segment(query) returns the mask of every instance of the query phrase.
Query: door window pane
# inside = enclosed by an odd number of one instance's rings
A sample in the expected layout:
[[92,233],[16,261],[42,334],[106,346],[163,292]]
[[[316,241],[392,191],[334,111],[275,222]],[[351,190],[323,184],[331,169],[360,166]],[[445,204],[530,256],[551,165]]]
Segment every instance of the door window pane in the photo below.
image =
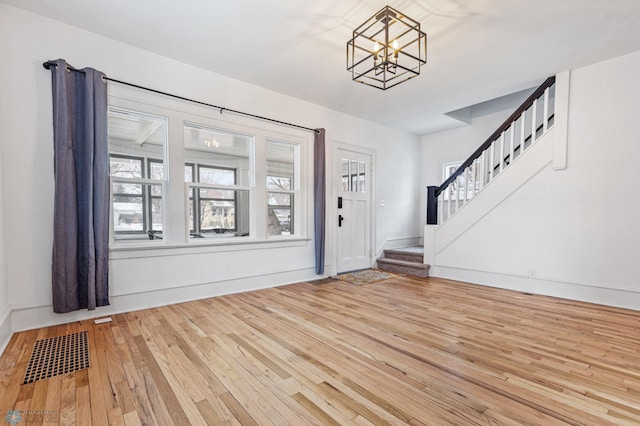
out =
[[363,193],[367,192],[367,163],[365,162],[359,162],[358,171],[358,185],[359,191]]
[[346,159],[342,159],[342,183],[341,187],[343,192],[360,192],[364,193],[368,191],[368,162]]
[[342,171],[342,183],[341,187],[343,192],[349,192],[350,190],[350,186],[349,181],[350,183],[349,172],[349,160],[345,159],[342,159],[341,167]]

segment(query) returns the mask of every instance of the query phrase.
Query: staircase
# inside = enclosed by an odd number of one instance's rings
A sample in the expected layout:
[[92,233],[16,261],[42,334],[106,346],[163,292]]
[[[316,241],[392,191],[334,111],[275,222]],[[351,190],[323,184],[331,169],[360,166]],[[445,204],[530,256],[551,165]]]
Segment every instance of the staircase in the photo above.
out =
[[555,120],[555,75],[544,81],[506,121],[439,186],[427,186],[427,225],[442,225],[474,198],[481,191],[515,161],[524,156],[524,152],[553,127]]
[[430,265],[423,263],[423,258],[424,248],[421,246],[409,247],[391,249],[385,249],[383,257],[377,258],[377,265],[378,269],[389,272],[408,275],[425,278],[429,276]]

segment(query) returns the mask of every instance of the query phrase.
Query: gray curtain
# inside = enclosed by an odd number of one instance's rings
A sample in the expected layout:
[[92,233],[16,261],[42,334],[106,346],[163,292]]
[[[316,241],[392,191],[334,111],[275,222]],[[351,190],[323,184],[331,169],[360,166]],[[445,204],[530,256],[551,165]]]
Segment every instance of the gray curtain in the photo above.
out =
[[81,309],[93,310],[98,306],[108,305],[108,243],[109,221],[109,168],[107,130],[107,97],[106,82],[102,73],[90,68],[75,70],[61,59],[47,63],[52,73],[53,104],[54,158],[55,197],[54,206],[54,235],[52,264],[53,312],[63,313]]
[[315,255],[315,266],[316,274],[320,275],[324,274],[325,243],[325,221],[326,199],[326,184],[325,149],[325,129],[316,129],[314,140],[314,197]]

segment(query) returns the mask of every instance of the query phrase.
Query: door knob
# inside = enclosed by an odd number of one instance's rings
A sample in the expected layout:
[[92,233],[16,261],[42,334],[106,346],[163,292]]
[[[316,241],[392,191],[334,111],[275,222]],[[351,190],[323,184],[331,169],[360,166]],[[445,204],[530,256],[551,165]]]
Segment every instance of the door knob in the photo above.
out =
[[345,218],[341,215],[339,215],[338,218],[338,224],[340,228],[342,226],[342,222],[344,219]]

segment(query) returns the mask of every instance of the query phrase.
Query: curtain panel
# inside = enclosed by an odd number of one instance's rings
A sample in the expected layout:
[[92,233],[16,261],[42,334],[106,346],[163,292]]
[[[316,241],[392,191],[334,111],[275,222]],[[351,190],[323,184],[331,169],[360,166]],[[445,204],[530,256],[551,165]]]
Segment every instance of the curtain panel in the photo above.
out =
[[326,203],[326,180],[325,145],[325,129],[316,129],[314,135],[314,227],[315,233],[314,237],[315,245],[315,271],[317,275],[324,275],[325,246],[325,225]]
[[108,305],[109,168],[107,129],[107,90],[104,74],[91,68],[77,70],[68,65],[65,60],[59,59],[47,64],[52,73],[55,195],[54,200],[54,235],[52,265],[53,310],[58,314],[83,309],[93,310],[98,306]]

